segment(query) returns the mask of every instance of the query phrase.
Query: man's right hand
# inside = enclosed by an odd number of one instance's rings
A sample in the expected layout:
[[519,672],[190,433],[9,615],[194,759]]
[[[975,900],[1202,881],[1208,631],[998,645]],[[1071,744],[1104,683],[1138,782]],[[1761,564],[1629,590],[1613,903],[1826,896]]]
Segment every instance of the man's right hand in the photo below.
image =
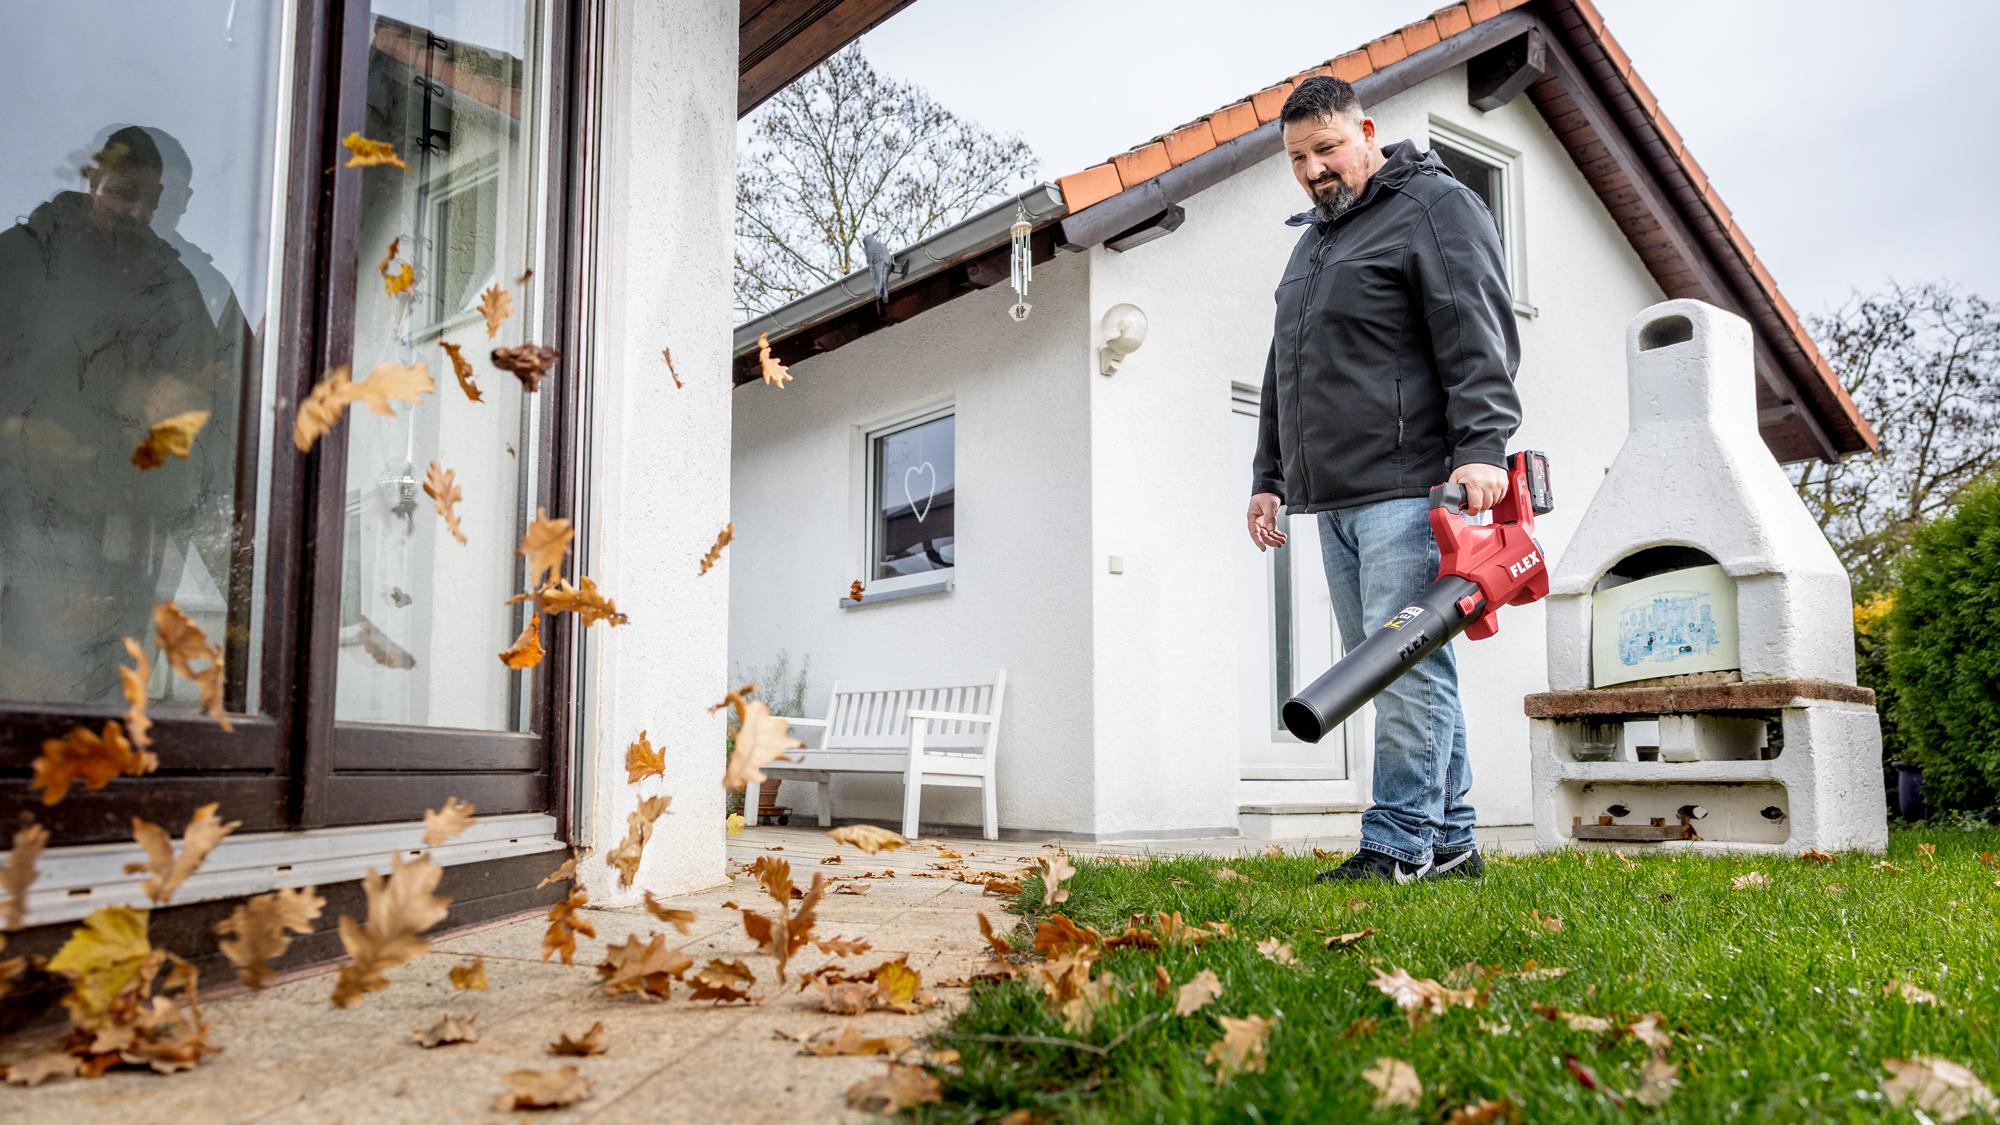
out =
[[1248,530],[1253,543],[1261,551],[1268,547],[1284,547],[1287,538],[1285,533],[1279,528],[1277,520],[1282,498],[1275,494],[1266,492],[1256,494],[1251,498],[1247,516]]

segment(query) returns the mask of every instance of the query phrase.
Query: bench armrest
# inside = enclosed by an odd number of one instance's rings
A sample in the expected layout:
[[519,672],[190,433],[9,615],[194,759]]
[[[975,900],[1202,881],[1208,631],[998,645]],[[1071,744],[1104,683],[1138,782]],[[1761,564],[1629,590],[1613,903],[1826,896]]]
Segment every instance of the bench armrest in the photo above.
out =
[[907,717],[944,721],[960,721],[986,723],[991,723],[995,721],[991,715],[913,709],[906,711]]
[[793,718],[781,716],[774,716],[794,726],[827,727],[829,722],[825,719]]

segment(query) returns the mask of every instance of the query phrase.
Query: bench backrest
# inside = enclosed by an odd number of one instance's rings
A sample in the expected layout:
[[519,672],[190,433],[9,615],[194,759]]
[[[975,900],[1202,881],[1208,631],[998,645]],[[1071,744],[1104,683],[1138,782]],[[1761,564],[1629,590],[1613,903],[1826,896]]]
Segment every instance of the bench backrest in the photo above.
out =
[[979,673],[923,674],[845,679],[835,682],[823,741],[811,745],[827,751],[906,750],[909,744],[908,710],[912,709],[993,715],[993,724],[931,720],[926,735],[926,749],[963,752],[988,750],[997,731],[1005,684],[1004,670]]

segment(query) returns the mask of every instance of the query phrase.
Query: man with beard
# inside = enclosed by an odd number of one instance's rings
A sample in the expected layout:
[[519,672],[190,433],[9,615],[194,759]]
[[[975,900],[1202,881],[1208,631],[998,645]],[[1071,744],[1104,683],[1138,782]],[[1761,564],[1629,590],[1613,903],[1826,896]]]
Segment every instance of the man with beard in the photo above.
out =
[[[1314,208],[1287,221],[1304,229],[1277,288],[1275,328],[1263,381],[1247,530],[1258,549],[1285,546],[1277,512],[1316,513],[1325,573],[1343,642],[1353,645],[1435,580],[1440,554],[1428,524],[1428,490],[1447,480],[1465,485],[1473,514],[1490,508],[1506,493],[1505,451],[1522,416],[1513,381],[1520,351],[1496,224],[1480,197],[1453,178],[1441,159],[1406,140],[1383,147],[1348,82],[1318,75],[1297,85],[1280,112],[1289,165]],[[1372,805],[1363,813],[1361,849],[1318,881],[1408,881],[1483,873],[1474,838],[1465,730],[1453,653],[1447,644],[1376,696]]]
[[86,192],[61,192],[0,236],[0,698],[97,704],[118,699],[122,636],[148,637],[169,531],[186,521],[196,493],[189,474],[168,468],[142,474],[131,462],[132,451],[155,422],[190,409],[214,410],[224,349],[197,284],[174,250],[149,227],[163,192],[163,156],[147,129],[126,126],[111,133],[85,170]]

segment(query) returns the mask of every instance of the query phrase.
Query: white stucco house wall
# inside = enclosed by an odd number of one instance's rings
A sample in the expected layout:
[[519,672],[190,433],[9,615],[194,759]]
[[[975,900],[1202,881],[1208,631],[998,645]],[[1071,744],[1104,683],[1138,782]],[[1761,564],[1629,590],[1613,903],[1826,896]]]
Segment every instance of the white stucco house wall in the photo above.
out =
[[[888,303],[877,303],[864,273],[738,327],[731,452],[734,517],[728,641],[732,663],[754,667],[782,651],[813,663],[807,715],[821,715],[836,678],[1005,668],[1009,699],[999,747],[998,805],[1002,833],[1060,833],[1110,839],[1206,833],[1292,836],[1354,829],[1369,794],[1369,709],[1315,747],[1282,733],[1277,707],[1339,652],[1309,516],[1293,519],[1284,552],[1257,553],[1242,526],[1273,288],[1298,233],[1282,221],[1307,206],[1277,142],[1276,108],[1299,75],[1098,166],[1029,192],[899,255]],[[1493,204],[1514,271],[1525,420],[1512,447],[1545,450],[1553,465],[1557,510],[1537,522],[1542,546],[1557,558],[1625,437],[1624,333],[1634,313],[1667,297],[1692,295],[1746,311],[1760,331],[1760,424],[1775,457],[1841,456],[1873,441],[1732,223],[1710,233],[1719,204],[1703,180],[1687,205],[1692,159],[1648,160],[1668,126],[1627,64],[1605,79],[1591,64],[1622,55],[1606,32],[1558,4],[1455,6],[1311,70],[1353,80],[1383,139],[1440,149]],[[1457,644],[1477,807],[1485,825],[1531,821],[1526,695],[1547,688],[1542,606],[1505,609],[1497,638]],[[952,522],[911,576],[886,576],[877,507]],[[831,790],[838,819],[898,820],[900,777],[841,777]],[[1031,316],[1017,323],[1003,255],[1017,209],[1035,226]],[[1099,372],[1108,309],[1136,305],[1148,325],[1142,346],[1108,376]],[[977,825],[976,792],[932,788],[922,806],[925,825]],[[765,333],[795,378],[781,389],[756,381],[756,341]],[[797,815],[816,811],[812,786],[793,783],[779,797]],[[1649,108],[1652,136],[1616,116],[1632,103]],[[873,597],[843,598],[857,578]]]

